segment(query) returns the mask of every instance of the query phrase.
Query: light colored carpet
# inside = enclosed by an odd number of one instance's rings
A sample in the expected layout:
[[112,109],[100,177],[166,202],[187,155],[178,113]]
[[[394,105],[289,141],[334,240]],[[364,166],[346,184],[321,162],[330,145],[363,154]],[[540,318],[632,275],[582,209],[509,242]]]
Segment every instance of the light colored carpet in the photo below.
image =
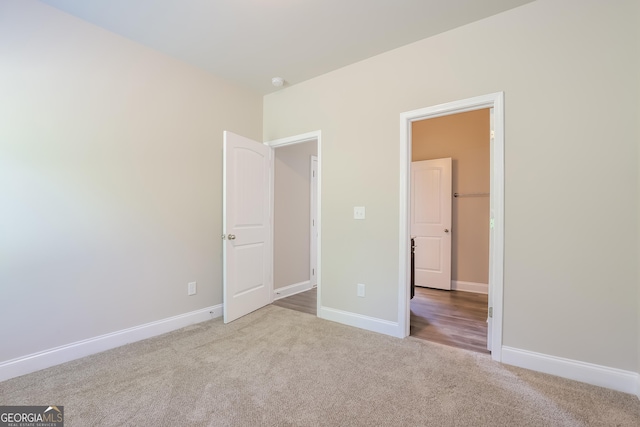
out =
[[402,340],[322,320],[310,315],[270,305],[228,325],[217,319],[0,383],[0,405],[64,405],[66,426],[440,426],[639,426],[640,402],[637,397],[576,382],[495,363],[489,356],[409,338]]

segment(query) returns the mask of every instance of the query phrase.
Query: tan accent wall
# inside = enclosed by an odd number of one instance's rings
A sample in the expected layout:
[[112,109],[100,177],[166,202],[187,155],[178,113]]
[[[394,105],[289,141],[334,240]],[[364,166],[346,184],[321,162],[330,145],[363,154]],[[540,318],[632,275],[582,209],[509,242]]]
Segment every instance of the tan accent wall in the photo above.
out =
[[274,289],[276,289],[310,280],[310,181],[311,155],[317,155],[317,142],[308,142],[275,149],[275,166],[274,229]]
[[[261,140],[262,97],[214,76],[35,1],[4,1],[0,1],[0,332],[0,362],[21,356],[222,304],[222,147],[223,129]],[[197,281],[197,295],[187,297],[187,283]]]
[[[490,124],[489,109],[469,112],[414,122],[412,126],[412,161],[428,160],[448,157],[452,157],[452,193],[490,193]],[[489,196],[452,198],[452,280],[488,284],[489,243]]]

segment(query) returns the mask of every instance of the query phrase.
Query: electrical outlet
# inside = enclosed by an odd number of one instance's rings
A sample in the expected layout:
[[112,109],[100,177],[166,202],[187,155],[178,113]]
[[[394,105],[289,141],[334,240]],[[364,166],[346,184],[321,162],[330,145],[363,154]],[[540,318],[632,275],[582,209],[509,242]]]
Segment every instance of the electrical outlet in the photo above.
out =
[[189,283],[188,284],[188,296],[191,296],[196,294],[197,292],[197,282],[191,282]]
[[359,207],[354,207],[354,219],[360,220],[364,220],[365,218],[365,207],[361,206]]
[[364,297],[365,295],[365,285],[363,284],[357,284],[357,296],[360,297]]

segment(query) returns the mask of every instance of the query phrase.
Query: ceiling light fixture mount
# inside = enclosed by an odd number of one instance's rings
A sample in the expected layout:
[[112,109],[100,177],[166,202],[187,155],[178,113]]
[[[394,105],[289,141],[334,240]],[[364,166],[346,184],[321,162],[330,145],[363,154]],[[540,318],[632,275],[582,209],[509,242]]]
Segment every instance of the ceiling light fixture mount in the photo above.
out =
[[273,77],[272,80],[272,85],[276,87],[282,87],[284,84],[284,79],[280,77]]

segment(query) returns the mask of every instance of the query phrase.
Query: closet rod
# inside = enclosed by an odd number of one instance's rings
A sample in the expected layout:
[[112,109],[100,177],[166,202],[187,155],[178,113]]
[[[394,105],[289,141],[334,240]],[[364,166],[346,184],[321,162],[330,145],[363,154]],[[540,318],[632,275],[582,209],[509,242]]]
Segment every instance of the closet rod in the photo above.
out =
[[489,193],[454,193],[453,196],[457,198],[458,197],[477,197],[488,196],[491,194]]

